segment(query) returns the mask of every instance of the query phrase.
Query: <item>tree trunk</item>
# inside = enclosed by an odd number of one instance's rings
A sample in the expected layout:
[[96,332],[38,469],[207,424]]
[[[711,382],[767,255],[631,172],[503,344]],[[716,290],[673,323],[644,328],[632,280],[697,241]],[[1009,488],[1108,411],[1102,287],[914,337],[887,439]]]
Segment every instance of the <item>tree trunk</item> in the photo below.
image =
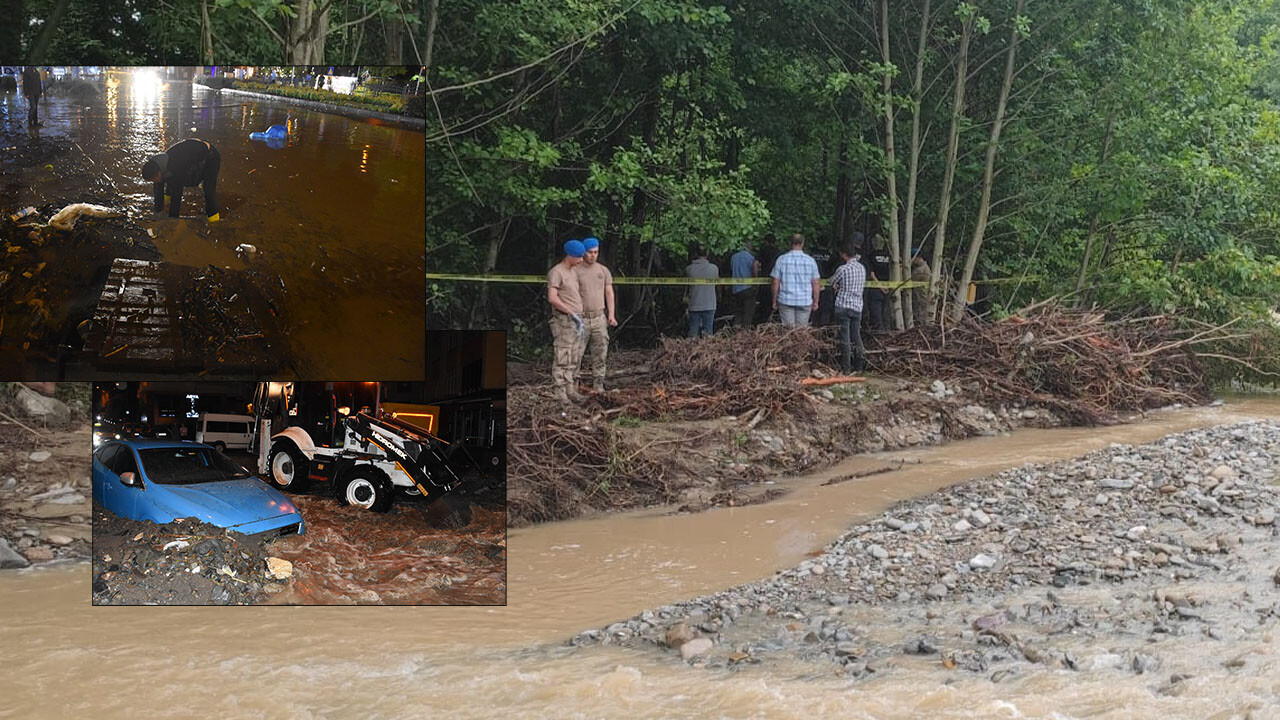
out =
[[439,0],[430,0],[428,13],[423,64],[424,62],[423,71],[424,76],[429,71],[431,66],[435,34],[438,17]]
[[949,129],[942,187],[932,253],[931,279],[929,291],[930,303],[928,322],[932,325],[936,320],[941,304],[938,299],[946,234],[958,153],[959,123],[964,114],[964,107],[969,49],[975,17],[971,15],[962,22],[959,48],[956,64],[956,75],[951,120]]
[[[498,256],[511,224],[511,217],[504,222],[495,224],[490,230],[486,255],[481,274],[486,275],[491,274],[496,267]],[[473,305],[470,320],[468,327],[487,327],[487,307],[490,283],[482,282],[478,301]]]
[[299,0],[294,7],[296,15],[289,23],[286,50],[286,64],[303,65],[319,65],[325,62],[325,45],[329,22],[329,11],[327,7],[320,13],[324,0]]
[[399,12],[399,3],[397,2],[397,12],[392,15],[384,16],[382,20],[386,45],[385,56],[385,64],[390,65],[403,65],[403,22]]
[[1020,38],[1017,27],[1017,20],[1022,14],[1026,0],[1017,0],[1015,11],[1011,19],[1010,45],[1006,57],[1006,65],[991,133],[987,146],[978,216],[958,286],[952,311],[952,319],[957,322],[962,319],[967,305],[967,287],[971,283],[989,218],[995,162],[1009,97],[1013,82],[1016,53]]
[[[886,221],[888,225],[889,245],[891,260],[890,280],[895,286],[901,282],[902,270],[896,178],[896,159],[894,135],[895,116],[892,99],[892,77],[885,71],[882,78],[885,132],[884,144],[886,157],[886,168],[885,175],[889,205]],[[891,62],[889,39],[889,17],[888,0],[880,0],[880,37],[881,63],[888,66]],[[899,291],[895,290],[888,300],[892,302],[894,327],[898,330],[903,329],[903,310]]]
[[[1087,276],[1091,258],[1092,247],[1096,237],[1100,216],[1100,209],[1095,206],[1092,216],[1081,263],[1080,272],[1075,290],[1077,294],[1077,304],[1083,304],[1082,293]],[[1113,134],[1115,119],[1115,112],[1113,111],[1108,119],[1107,125],[1100,154],[1099,165],[1099,170],[1106,161],[1109,154]],[[1095,205],[1100,201],[1096,192],[1094,198]]]
[[848,144],[847,140],[842,139],[839,146],[838,157],[838,169],[835,202],[835,212],[833,226],[833,238],[836,244],[837,252],[847,240],[850,232],[848,225],[848,210],[850,206],[850,177],[847,169],[848,161]]
[[27,63],[36,65],[48,63],[46,56],[49,47],[56,33],[56,29],[65,15],[69,5],[70,0],[58,0],[37,38],[32,45],[28,54]]
[[[921,150],[920,129],[920,120],[923,90],[923,81],[925,50],[930,21],[930,0],[924,0],[912,89],[913,106],[911,122],[911,132],[907,195],[904,217],[904,232],[902,250],[903,266],[901,272],[903,278],[911,278],[910,264],[911,252],[914,247],[914,216]],[[903,293],[905,307],[904,316],[905,326],[910,329],[914,324],[914,291]]]
[[21,44],[22,30],[28,26],[28,19],[23,0],[0,0],[0,17],[5,17],[6,21],[0,24],[0,58],[7,58],[18,59],[23,56]]
[[201,43],[200,54],[202,64],[207,65],[214,65],[212,32],[208,9],[208,0],[200,0],[200,41]]

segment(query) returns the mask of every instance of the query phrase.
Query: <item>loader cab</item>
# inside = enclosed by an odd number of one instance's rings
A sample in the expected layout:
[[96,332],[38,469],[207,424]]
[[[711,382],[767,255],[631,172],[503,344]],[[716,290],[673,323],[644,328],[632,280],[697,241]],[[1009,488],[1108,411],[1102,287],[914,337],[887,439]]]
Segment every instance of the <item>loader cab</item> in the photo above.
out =
[[316,447],[341,448],[345,438],[344,420],[363,412],[376,416],[380,413],[379,382],[275,382],[259,384],[255,394],[254,406],[258,427],[264,419],[271,420],[271,435],[276,434],[289,427],[298,427],[305,431]]

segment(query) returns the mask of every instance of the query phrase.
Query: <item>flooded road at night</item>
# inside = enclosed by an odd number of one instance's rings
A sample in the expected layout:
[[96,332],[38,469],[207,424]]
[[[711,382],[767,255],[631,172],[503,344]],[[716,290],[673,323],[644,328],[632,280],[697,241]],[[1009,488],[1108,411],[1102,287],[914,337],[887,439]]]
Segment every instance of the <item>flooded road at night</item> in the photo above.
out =
[[[51,95],[40,105],[43,127],[28,132],[25,100],[12,93],[0,95],[0,241],[4,241],[4,322],[0,322],[0,366],[11,376],[33,377],[212,373],[310,377],[376,376],[388,379],[420,379],[424,360],[424,142],[422,133],[370,120],[358,120],[237,93],[215,91],[186,81],[112,72],[92,83],[98,94]],[[141,261],[162,286],[143,299],[166,306],[180,328],[189,298],[212,284],[225,289],[200,333],[192,332],[177,350],[136,347],[145,343],[111,331],[121,310],[105,307],[99,298],[118,257]],[[217,186],[221,222],[207,222],[200,188],[186,188],[180,219],[153,212],[152,185],[140,177],[140,166],[149,156],[191,136],[210,142],[222,154]],[[72,232],[41,227],[58,209],[75,202],[95,203],[123,213],[123,217],[81,219]],[[288,140],[271,146],[248,136],[277,123],[288,126]],[[10,215],[34,206],[37,215],[12,221]],[[196,353],[191,346],[211,343],[219,352]],[[91,317],[98,324],[96,335],[82,324]]]

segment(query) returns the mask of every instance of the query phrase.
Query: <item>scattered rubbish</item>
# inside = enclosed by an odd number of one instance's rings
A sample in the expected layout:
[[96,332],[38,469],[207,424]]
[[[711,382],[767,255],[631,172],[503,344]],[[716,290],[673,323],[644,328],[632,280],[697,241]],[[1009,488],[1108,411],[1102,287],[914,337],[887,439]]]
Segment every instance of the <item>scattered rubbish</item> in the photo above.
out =
[[291,562],[277,557],[267,557],[266,562],[268,576],[274,579],[281,580],[287,579],[291,576],[293,567]]
[[37,212],[34,207],[27,207],[11,215],[10,217],[13,222],[17,222]]
[[236,247],[236,253],[251,256],[257,253],[257,247],[251,244],[243,243]]
[[121,212],[103,206],[86,203],[74,203],[65,207],[50,219],[48,225],[59,230],[70,231],[81,215],[104,218],[122,216]]
[[165,544],[162,548],[163,551],[167,551],[174,548],[181,550],[189,546],[189,542],[185,540],[175,540]]
[[271,125],[265,132],[256,132],[250,133],[250,139],[257,140],[282,140],[288,137],[288,133],[287,128],[283,125]]

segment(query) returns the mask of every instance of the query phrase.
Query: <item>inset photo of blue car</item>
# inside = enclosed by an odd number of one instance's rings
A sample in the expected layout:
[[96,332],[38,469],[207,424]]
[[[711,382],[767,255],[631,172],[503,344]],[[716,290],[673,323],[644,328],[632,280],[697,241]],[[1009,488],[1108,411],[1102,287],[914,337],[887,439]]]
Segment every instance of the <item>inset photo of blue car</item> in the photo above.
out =
[[93,454],[92,498],[103,507],[121,517],[164,524],[183,518],[192,518],[246,535],[273,537],[304,533],[304,523],[298,508],[285,496],[210,446],[187,441],[123,440],[103,443]]

